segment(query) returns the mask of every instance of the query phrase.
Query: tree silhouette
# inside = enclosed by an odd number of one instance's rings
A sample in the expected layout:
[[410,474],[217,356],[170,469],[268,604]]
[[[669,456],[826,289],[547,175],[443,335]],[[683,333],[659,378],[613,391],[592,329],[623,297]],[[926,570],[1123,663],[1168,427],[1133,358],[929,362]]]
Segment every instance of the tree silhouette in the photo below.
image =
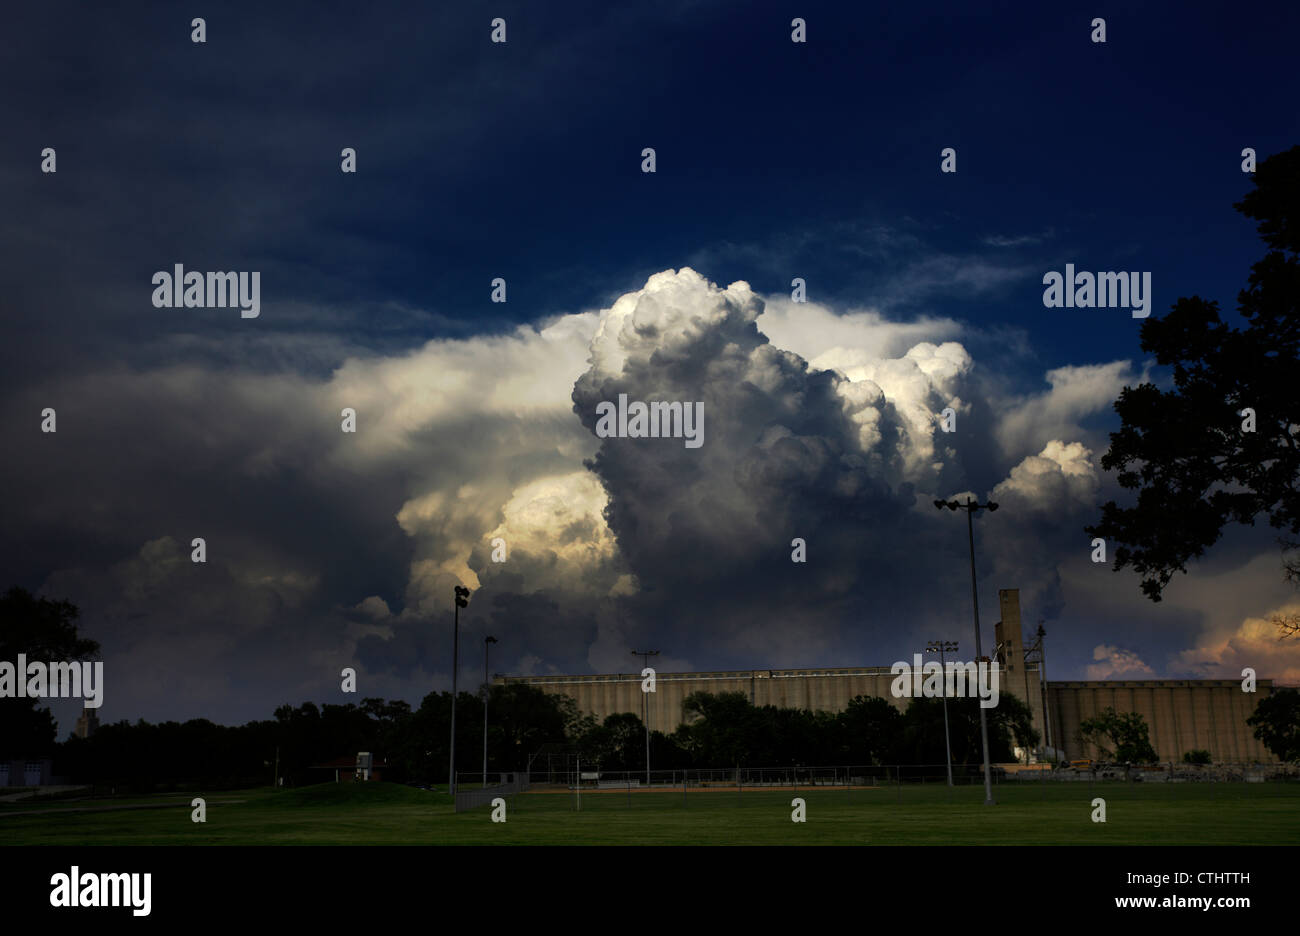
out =
[[1122,763],[1152,763],[1157,759],[1157,755],[1149,740],[1148,728],[1143,714],[1135,712],[1118,713],[1109,707],[1093,717],[1079,722],[1078,738],[1083,744],[1095,746],[1102,758],[1113,758]]
[[1166,317],[1148,319],[1141,328],[1141,348],[1173,371],[1173,390],[1164,391],[1149,383],[1124,388],[1114,407],[1123,421],[1100,465],[1107,470],[1117,470],[1120,486],[1140,490],[1135,507],[1119,507],[1113,500],[1103,505],[1101,523],[1087,528],[1088,535],[1116,542],[1114,569],[1130,566],[1141,575],[1141,590],[1156,602],[1173,576],[1217,541],[1228,522],[1251,525],[1262,516],[1278,531],[1287,577],[1300,584],[1300,384],[1300,150],[1299,146],[1260,162],[1253,178],[1255,188],[1233,207],[1258,222],[1257,230],[1270,251],[1252,267],[1247,287],[1238,294],[1238,309],[1247,327],[1233,328],[1220,319],[1218,304],[1198,297],[1180,298]]
[[1300,692],[1294,689],[1281,689],[1260,700],[1255,712],[1247,719],[1247,724],[1255,729],[1255,737],[1263,743],[1268,750],[1284,762],[1300,762]]
[[[16,665],[18,653],[25,654],[27,659],[44,663],[82,660],[99,652],[98,642],[79,636],[76,624],[78,609],[69,602],[36,597],[24,589],[13,587],[0,598],[0,660]],[[31,698],[0,698],[0,755],[14,756],[44,754],[52,749],[56,739],[56,723],[48,708],[38,707],[38,700]],[[16,673],[15,679],[26,679],[25,673]]]

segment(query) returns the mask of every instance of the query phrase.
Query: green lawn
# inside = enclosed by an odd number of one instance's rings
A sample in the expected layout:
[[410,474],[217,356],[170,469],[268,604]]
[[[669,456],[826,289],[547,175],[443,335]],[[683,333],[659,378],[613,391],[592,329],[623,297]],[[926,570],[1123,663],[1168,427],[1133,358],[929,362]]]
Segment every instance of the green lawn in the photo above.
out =
[[[576,811],[573,794],[528,793],[509,798],[506,823],[493,823],[489,806],[456,815],[447,796],[391,784],[327,784],[276,793],[268,789],[211,793],[205,825],[190,822],[189,794],[162,808],[17,816],[0,813],[0,842],[7,844],[925,844],[1300,844],[1300,784],[1111,784],[1063,783],[997,787],[997,807],[984,808],[982,788],[911,787],[852,790],[745,791],[672,793],[583,793],[581,811]],[[791,823],[791,800],[796,795],[807,801],[807,823]],[[1106,798],[1107,823],[1091,822],[1093,796]],[[99,801],[31,807],[65,810],[106,804]],[[161,799],[134,798],[130,803],[162,803]]]

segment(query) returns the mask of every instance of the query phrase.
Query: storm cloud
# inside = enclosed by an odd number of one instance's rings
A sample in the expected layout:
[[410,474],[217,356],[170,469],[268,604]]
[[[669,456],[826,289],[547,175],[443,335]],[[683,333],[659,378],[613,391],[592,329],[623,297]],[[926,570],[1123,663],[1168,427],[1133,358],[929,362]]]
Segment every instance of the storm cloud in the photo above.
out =
[[[1009,393],[965,347],[980,335],[948,319],[901,325],[880,315],[812,306],[801,331],[799,305],[684,268],[662,271],[600,309],[548,317],[506,332],[434,339],[402,352],[353,350],[324,377],[307,368],[266,373],[199,363],[98,371],[35,383],[3,404],[5,425],[32,438],[3,464],[10,528],[43,592],[81,605],[84,631],[104,644],[107,716],[254,718],[302,697],[341,702],[340,668],[357,668],[361,694],[416,698],[450,682],[450,591],[458,583],[475,590],[462,622],[463,666],[487,633],[499,638],[494,669],[510,672],[632,671],[631,649],[644,643],[661,649],[660,669],[873,664],[904,658],[929,638],[965,639],[969,629],[969,569],[963,516],[934,510],[932,500],[967,494],[999,500],[1001,509],[976,521],[982,612],[994,621],[997,587],[1020,587],[1026,615],[1055,620],[1078,663],[1053,675],[1077,675],[1140,658],[1151,672],[1222,669],[1259,644],[1257,621],[1285,598],[1264,585],[1250,622],[1172,601],[1152,612],[1136,594],[1115,597],[1109,567],[1093,565],[1082,529],[1108,487],[1095,462],[1105,436],[1085,423],[1135,370],[1123,362],[1047,372],[1040,391]],[[629,400],[703,403],[705,443],[695,450],[674,439],[597,438],[597,405],[625,394]],[[1216,570],[1230,580],[1251,549],[1230,545]],[[34,415],[45,405],[58,408],[58,433],[40,435]],[[1102,614],[1114,635],[1068,623]],[[206,539],[207,563],[191,562],[192,537]],[[341,432],[342,409],[356,410],[357,432]],[[804,541],[807,562],[792,562],[794,540]],[[944,432],[941,414],[951,408],[957,431]]]

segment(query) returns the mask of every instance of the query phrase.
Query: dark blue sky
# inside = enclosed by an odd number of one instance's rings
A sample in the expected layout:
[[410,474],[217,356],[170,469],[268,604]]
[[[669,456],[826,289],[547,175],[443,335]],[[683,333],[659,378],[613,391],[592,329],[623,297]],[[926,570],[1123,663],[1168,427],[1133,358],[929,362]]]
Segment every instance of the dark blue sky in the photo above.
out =
[[[489,16],[470,5],[223,4],[208,12],[208,43],[190,44],[188,21],[165,4],[124,13],[54,4],[15,12],[4,76],[11,91],[3,169],[13,191],[42,145],[56,146],[63,170],[17,204],[34,212],[53,199],[64,223],[36,244],[24,236],[47,225],[11,215],[6,254],[57,279],[136,284],[162,248],[196,268],[237,248],[277,274],[270,294],[357,308],[343,328],[367,342],[504,327],[611,298],[642,277],[708,251],[708,277],[775,293],[803,275],[814,299],[861,304],[888,300],[898,316],[923,310],[1026,330],[1041,366],[1132,353],[1135,323],[1120,314],[1042,309],[1040,273],[1072,261],[1092,269],[1151,269],[1159,308],[1194,292],[1231,304],[1258,249],[1250,224],[1229,208],[1247,189],[1238,152],[1249,144],[1263,156],[1291,145],[1297,134],[1292,40],[1300,19],[1293,4],[1268,4],[1246,16],[1236,4],[1128,4],[1110,11],[1092,5],[942,4],[879,6],[769,3],[499,5],[510,41],[487,43]],[[906,259],[875,248],[870,232],[885,226],[964,263],[1025,272],[973,291],[963,281],[873,296]],[[94,347],[160,328],[135,302],[85,317],[74,338]],[[34,301],[15,310],[19,326],[69,338]],[[509,304],[488,304],[486,282],[500,274],[512,284]],[[361,173],[342,178],[337,153],[346,144],[358,149]],[[958,149],[958,174],[937,172],[942,147]],[[657,148],[658,173],[639,173],[641,147]],[[807,19],[809,43],[791,43],[789,20]],[[1090,42],[1090,20],[1107,16],[1107,43]],[[385,302],[423,311],[408,318],[383,314]],[[1017,247],[990,247],[987,238],[1036,238]]]

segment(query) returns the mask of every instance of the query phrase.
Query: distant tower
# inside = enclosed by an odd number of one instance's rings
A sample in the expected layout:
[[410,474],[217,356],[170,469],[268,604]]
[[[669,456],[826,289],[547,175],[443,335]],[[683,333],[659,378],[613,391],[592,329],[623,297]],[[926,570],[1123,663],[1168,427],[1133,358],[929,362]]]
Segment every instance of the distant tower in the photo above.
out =
[[995,634],[996,660],[1006,668],[1005,677],[1021,678],[1024,667],[1024,655],[1021,630],[1021,614],[1018,589],[1002,589],[998,591],[1001,614],[1001,619],[995,626]]
[[1040,746],[1046,735],[1045,721],[1042,716],[1041,656],[1037,665],[1036,676],[1032,687],[1030,681],[1030,669],[1027,665],[1025,649],[1023,642],[1019,589],[1000,589],[998,593],[1001,617],[995,626],[996,661],[1003,667],[1001,690],[1019,697],[1029,710],[1032,727],[1040,732]]
[[75,736],[82,738],[88,738],[96,731],[99,726],[99,721],[96,709],[85,709],[82,714],[78,719],[74,731]]

